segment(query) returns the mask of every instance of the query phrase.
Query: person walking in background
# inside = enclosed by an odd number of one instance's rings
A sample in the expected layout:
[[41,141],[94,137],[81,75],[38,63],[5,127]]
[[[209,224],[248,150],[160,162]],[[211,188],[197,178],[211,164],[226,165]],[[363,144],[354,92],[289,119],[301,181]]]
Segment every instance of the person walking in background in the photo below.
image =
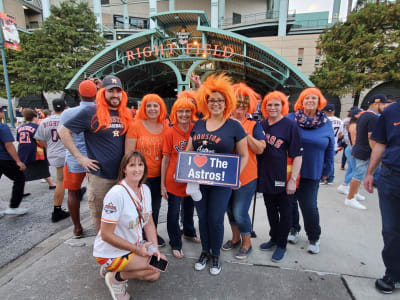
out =
[[[149,169],[148,177],[146,183],[149,187],[152,194],[152,213],[155,226],[157,227],[160,207],[161,207],[161,168],[163,137],[167,128],[166,121],[167,110],[164,102],[162,98],[156,94],[146,94],[143,98],[134,122],[127,133],[125,145],[125,153],[136,150],[140,152],[145,156]],[[165,241],[162,237],[158,235],[158,244],[161,248],[165,246]]]
[[368,100],[369,108],[360,115],[357,121],[356,132],[356,139],[351,152],[352,155],[355,159],[356,164],[352,179],[350,182],[348,195],[345,199],[344,204],[352,208],[364,210],[367,208],[358,202],[360,200],[365,200],[365,197],[356,196],[359,192],[359,188],[365,176],[369,162],[372,149],[375,144],[375,141],[369,139],[378,119],[383,110],[390,101],[387,100],[386,96],[379,94],[373,96]]
[[[266,135],[267,146],[263,152],[258,158],[258,174],[259,174],[257,191],[263,193],[264,201],[270,226],[270,241],[260,244],[260,249],[264,251],[270,251],[274,250],[271,260],[275,262],[280,262],[284,259],[289,231],[292,225],[292,207],[298,182],[298,178],[302,161],[302,150],[301,146],[300,133],[296,122],[284,117],[289,112],[289,104],[286,95],[278,91],[274,91],[267,94],[264,98],[261,105],[261,112],[265,119],[261,123],[263,129]],[[288,172],[288,160],[292,161],[291,168]]]
[[258,122],[253,120],[248,119],[249,115],[255,112],[257,108],[257,102],[256,93],[244,83],[233,84],[233,87],[236,99],[236,107],[231,114],[231,118],[240,122],[247,135],[247,141],[249,158],[246,166],[240,176],[241,186],[237,189],[232,190],[232,194],[229,201],[227,212],[232,232],[232,239],[227,241],[221,249],[227,251],[239,246],[240,247],[234,258],[241,259],[246,259],[252,250],[251,241],[251,233],[252,229],[251,220],[248,212],[253,196],[256,191],[257,181],[257,161],[256,154],[260,154],[264,151],[266,144],[265,139],[265,135],[262,128]]
[[[80,202],[86,189],[87,188],[81,188],[83,181],[86,175],[86,170],[82,167],[71,153],[66,149],[65,164],[63,168],[63,187],[68,190],[68,208],[74,227],[73,231],[74,237],[78,238],[82,236],[83,230],[80,220]],[[90,80],[83,80],[79,86],[78,91],[80,98],[80,102],[79,106],[65,110],[62,114],[60,119],[59,128],[65,123],[87,107],[94,107],[97,90],[97,88],[94,82]],[[83,156],[87,156],[84,133],[82,132],[78,134],[72,133],[73,140],[76,146]]]
[[51,219],[54,223],[69,217],[69,213],[62,209],[62,203],[64,199],[65,190],[63,186],[63,168],[65,160],[65,153],[66,149],[59,137],[57,131],[62,113],[66,107],[64,99],[55,99],[52,103],[55,114],[51,115],[43,120],[35,133],[34,138],[42,143],[47,149],[47,157],[50,165],[56,167],[56,188],[54,192],[54,207]]
[[24,192],[25,179],[23,171],[27,168],[25,165],[20,159],[13,143],[14,142],[14,138],[9,127],[1,122],[3,120],[4,116],[2,108],[0,106],[0,179],[3,174],[11,180],[13,181],[12,193],[10,201],[9,208],[4,211],[5,214],[12,215],[22,215],[26,213],[27,209],[20,208],[19,206],[22,200]]
[[[239,122],[229,118],[236,105],[236,99],[232,87],[231,78],[224,74],[217,75],[213,74],[207,78],[198,91],[197,96],[197,102],[199,111],[204,114],[204,119],[198,120],[191,132],[187,150],[192,151],[218,153],[236,153],[241,156],[240,174],[247,165],[248,157],[246,133]],[[224,232],[224,217],[229,201],[232,192],[232,188],[218,186],[200,185],[202,200],[194,202],[196,207],[199,219],[199,227],[202,249],[202,251],[195,265],[195,270],[199,271],[204,270],[211,256],[212,261],[210,268],[211,275],[217,275],[221,272],[220,251],[222,245]]]
[[382,233],[384,245],[382,252],[383,261],[386,269],[384,277],[376,280],[375,287],[380,291],[388,294],[400,288],[400,261],[399,257],[400,249],[400,103],[391,104],[391,105],[382,112],[372,133],[371,140],[375,141],[366,175],[364,182],[364,186],[369,193],[373,193],[374,173],[381,161],[382,165],[377,183],[379,199],[379,204],[382,220]]
[[342,120],[343,124],[343,135],[342,144],[343,150],[341,162],[341,170],[345,170],[345,167],[347,160],[346,154],[345,154],[348,143],[349,145],[348,136],[348,129],[351,117],[350,115],[351,113],[351,109],[347,112],[347,116]]
[[288,115],[288,119],[295,120],[300,130],[301,142],[303,148],[301,173],[299,186],[296,192],[296,199],[293,205],[292,226],[288,237],[288,241],[293,244],[297,243],[300,229],[299,216],[297,201],[299,202],[303,217],[305,229],[309,242],[307,251],[312,254],[316,254],[320,252],[320,240],[321,230],[317,199],[320,179],[326,180],[332,171],[334,160],[334,146],[335,142],[333,128],[330,121],[322,110],[326,105],[327,101],[319,89],[315,88],[306,88],[299,96],[295,104],[295,112]]
[[[335,106],[332,104],[327,104],[325,108],[323,110],[328,118],[331,122],[333,127],[335,139],[335,143],[334,150],[336,154],[338,150],[338,142],[343,136],[343,124],[342,120],[341,120],[335,116]],[[321,180],[321,184],[333,184],[334,178],[334,165],[330,175],[328,176],[326,180]]]
[[[58,131],[64,144],[78,162],[87,172],[88,202],[91,215],[93,219],[95,231],[98,232],[100,228],[100,220],[103,209],[103,200],[105,195],[112,186],[117,183],[118,172],[118,168],[124,153],[125,135],[132,121],[131,113],[127,107],[128,95],[122,90],[122,84],[119,78],[110,74],[104,78],[102,84],[102,88],[96,93],[96,106],[90,106],[83,109],[60,127]],[[81,133],[82,131],[85,136],[85,141],[88,155],[86,156],[79,151],[73,140],[72,133]]]

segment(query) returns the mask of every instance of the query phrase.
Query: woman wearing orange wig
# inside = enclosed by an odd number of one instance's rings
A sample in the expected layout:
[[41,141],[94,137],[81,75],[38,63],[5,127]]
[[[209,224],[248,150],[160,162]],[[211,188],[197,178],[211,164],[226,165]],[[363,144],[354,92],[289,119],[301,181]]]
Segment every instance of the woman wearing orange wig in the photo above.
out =
[[302,212],[305,229],[309,242],[307,251],[312,254],[317,254],[320,250],[320,238],[321,230],[319,218],[319,213],[317,205],[317,197],[320,179],[326,179],[331,172],[333,167],[335,139],[332,124],[322,110],[326,105],[327,101],[318,88],[312,88],[307,88],[301,92],[295,104],[295,112],[288,115],[288,118],[295,121],[300,129],[301,141],[303,149],[302,164],[299,187],[296,192],[296,198],[294,202],[292,218],[292,227],[289,234],[288,241],[294,244],[297,242],[300,230],[299,217],[297,202],[298,201]]
[[168,199],[167,228],[173,255],[178,258],[182,258],[184,255],[182,249],[181,231],[179,224],[179,216],[181,209],[181,202],[183,205],[183,230],[184,238],[199,243],[200,241],[196,236],[193,219],[194,206],[192,198],[187,195],[186,190],[186,183],[179,183],[174,180],[177,161],[178,152],[186,149],[190,134],[193,127],[193,118],[196,111],[195,106],[189,98],[185,97],[180,97],[175,102],[171,109],[170,119],[173,125],[166,130],[163,141],[163,155],[161,169],[161,193],[164,199]]
[[[258,162],[258,186],[257,191],[263,193],[264,201],[270,226],[270,240],[260,245],[260,250],[269,251],[275,249],[272,255],[272,261],[277,262],[281,262],[284,258],[286,251],[287,240],[291,224],[291,216],[293,199],[291,199],[296,190],[297,179],[301,166],[302,154],[300,137],[300,133],[296,122],[284,117],[288,114],[289,106],[286,95],[278,91],[274,91],[267,94],[264,98],[261,105],[261,112],[266,120],[261,121],[261,125],[266,135],[267,146],[264,151],[259,157]],[[288,172],[288,157],[293,160],[292,168],[291,172]]]
[[[246,133],[239,122],[229,118],[236,105],[236,99],[232,87],[230,78],[224,74],[216,75],[215,74],[208,77],[200,88],[197,93],[197,102],[199,111],[203,113],[205,119],[197,121],[191,133],[187,150],[192,151],[222,153],[236,153],[242,156],[240,173],[244,169],[247,163],[248,157]],[[232,188],[218,186],[200,185],[202,199],[195,202],[199,220],[199,226],[202,248],[202,252],[198,260],[195,265],[195,269],[199,271],[204,269],[211,255],[212,261],[209,272],[213,275],[218,275],[221,270],[221,266],[219,258],[220,254],[220,249],[223,241],[224,227],[224,216],[232,192]]]
[[[146,183],[149,187],[151,191],[152,201],[152,214],[154,222],[157,228],[159,212],[161,204],[161,169],[162,151],[163,137],[167,127],[165,121],[167,110],[164,102],[162,98],[156,94],[147,94],[142,98],[142,102],[137,112],[136,117],[134,122],[128,131],[125,143],[125,154],[135,150],[142,153],[145,157],[148,168],[148,176]],[[161,247],[165,246],[165,240],[158,235],[158,245]]]
[[252,198],[256,190],[257,180],[257,163],[256,154],[261,154],[266,146],[265,139],[265,135],[259,123],[254,120],[248,119],[249,114],[253,114],[256,110],[257,106],[257,94],[249,87],[244,82],[233,85],[236,101],[236,108],[232,113],[232,117],[239,121],[247,134],[247,140],[249,157],[247,165],[240,176],[241,187],[232,191],[227,211],[232,231],[232,239],[227,241],[222,247],[222,250],[230,250],[241,245],[239,252],[234,256],[238,259],[246,259],[252,249],[251,242],[251,233],[252,229],[250,217],[248,213]]

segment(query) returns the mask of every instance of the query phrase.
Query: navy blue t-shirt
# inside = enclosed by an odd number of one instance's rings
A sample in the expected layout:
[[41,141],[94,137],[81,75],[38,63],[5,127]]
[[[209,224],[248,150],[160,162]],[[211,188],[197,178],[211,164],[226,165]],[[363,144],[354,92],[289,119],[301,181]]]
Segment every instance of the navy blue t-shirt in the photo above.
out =
[[389,166],[391,170],[392,169],[400,173],[400,103],[395,103],[387,107],[379,118],[375,127],[372,134],[371,138],[377,142],[386,145],[386,149],[382,158],[382,163]]
[[39,125],[34,123],[26,123],[22,125],[17,129],[17,140],[19,144],[18,147],[18,155],[20,159],[23,163],[28,164],[35,162],[36,160],[37,143],[34,137],[36,131]]
[[116,179],[118,176],[118,172],[121,160],[124,154],[125,133],[122,134],[124,127],[118,115],[118,111],[114,110],[110,110],[111,123],[109,127],[105,129],[103,128],[96,132],[98,125],[97,121],[94,121],[92,127],[92,119],[96,112],[96,106],[91,107],[87,107],[74,116],[63,124],[67,128],[73,132],[76,133],[84,132],[85,138],[85,142],[87,149],[88,157],[99,161],[100,170],[96,171],[92,171],[90,172],[105,179]]
[[246,133],[241,125],[237,120],[227,119],[225,123],[221,127],[216,130],[211,132],[206,129],[206,120],[198,120],[195,124],[191,132],[192,142],[193,147],[195,151],[202,152],[225,153],[229,154],[234,152],[235,144],[245,137]]
[[299,129],[296,122],[285,117],[273,125],[269,125],[267,120],[261,121],[261,125],[265,133],[267,145],[263,153],[258,156],[258,186],[257,191],[262,193],[277,194],[284,192],[286,188],[287,170],[287,156],[294,158],[302,155],[302,149]]
[[13,159],[10,155],[5,147],[5,143],[14,141],[14,138],[9,127],[6,125],[0,122],[0,160],[13,160]]
[[372,151],[369,142],[369,136],[375,128],[378,119],[378,115],[373,111],[368,110],[362,113],[358,119],[356,129],[357,129],[356,138],[356,142],[352,149],[351,154],[356,158],[362,160],[368,160],[370,157]]

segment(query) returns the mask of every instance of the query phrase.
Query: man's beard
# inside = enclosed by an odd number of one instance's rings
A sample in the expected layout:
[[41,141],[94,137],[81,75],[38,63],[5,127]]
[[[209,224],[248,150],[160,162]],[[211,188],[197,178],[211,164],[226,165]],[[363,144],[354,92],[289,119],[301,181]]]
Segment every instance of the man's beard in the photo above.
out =
[[[121,100],[119,98],[115,97],[111,98],[110,100],[106,99],[107,104],[111,107],[114,108],[118,108],[120,106],[121,102]],[[118,99],[118,101],[119,101],[117,105],[112,104],[112,101],[110,101],[114,99]]]

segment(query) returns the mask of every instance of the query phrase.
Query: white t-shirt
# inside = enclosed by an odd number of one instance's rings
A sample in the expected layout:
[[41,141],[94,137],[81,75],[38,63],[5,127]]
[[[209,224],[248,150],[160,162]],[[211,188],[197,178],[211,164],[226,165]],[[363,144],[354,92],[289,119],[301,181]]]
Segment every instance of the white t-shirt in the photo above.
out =
[[[116,224],[114,232],[116,235],[129,242],[137,246],[143,239],[143,227],[148,221],[152,213],[151,200],[151,193],[149,188],[147,185],[143,184],[141,188],[142,202],[140,200],[130,187],[126,183],[124,179],[122,183],[129,191],[139,207],[141,207],[142,214],[144,218],[144,223],[140,227],[139,216],[135,204],[125,189],[125,188],[118,184],[112,187],[106,195],[103,202],[103,208],[101,222]],[[100,230],[97,235],[94,243],[93,256],[103,258],[116,258],[128,254],[129,250],[124,250],[117,248],[102,240]]]
[[330,116],[332,117],[328,117],[332,124],[334,132],[335,138],[335,151],[337,150],[338,146],[338,138],[340,134],[343,134],[343,121],[335,116]]
[[46,142],[47,146],[47,158],[51,166],[59,167],[63,167],[65,163],[66,148],[59,137],[57,133],[57,129],[60,121],[61,115],[55,114],[49,117],[44,119],[40,124],[35,134],[34,138]]

